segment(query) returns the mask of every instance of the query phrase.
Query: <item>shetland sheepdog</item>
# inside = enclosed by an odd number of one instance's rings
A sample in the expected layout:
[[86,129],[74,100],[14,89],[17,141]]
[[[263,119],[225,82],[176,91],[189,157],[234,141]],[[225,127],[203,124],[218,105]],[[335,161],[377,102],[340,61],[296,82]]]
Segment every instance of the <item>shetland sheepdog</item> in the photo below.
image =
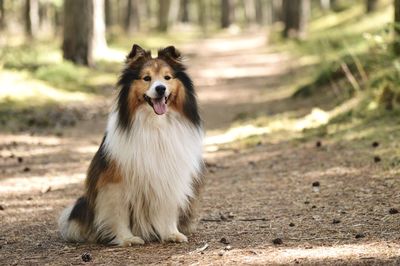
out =
[[59,227],[63,238],[68,241],[77,242],[95,242],[123,246],[130,246],[151,241],[170,242],[187,242],[187,235],[193,229],[196,205],[203,182],[203,171],[202,148],[203,131],[193,84],[187,73],[180,52],[172,46],[159,50],[157,58],[152,58],[150,51],[146,51],[138,45],[133,45],[131,52],[127,55],[124,68],[117,84],[119,92],[109,116],[104,138],[88,169],[83,196],[78,199],[75,204],[65,209],[59,219]]

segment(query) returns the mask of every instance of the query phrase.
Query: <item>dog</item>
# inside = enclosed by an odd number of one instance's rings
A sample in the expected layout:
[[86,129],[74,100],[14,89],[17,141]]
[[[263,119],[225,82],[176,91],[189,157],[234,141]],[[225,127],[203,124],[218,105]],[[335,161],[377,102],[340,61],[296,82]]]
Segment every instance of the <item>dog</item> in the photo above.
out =
[[74,204],[63,211],[58,222],[61,235],[68,242],[94,242],[122,246],[129,246],[152,241],[169,242],[187,242],[187,234],[191,233],[194,227],[195,211],[203,181],[203,172],[204,166],[202,154],[203,129],[193,84],[182,61],[181,53],[172,46],[158,50],[158,56],[154,59],[149,52],[135,44],[126,59],[124,68],[117,84],[119,93],[109,115],[106,129],[102,142],[89,167],[85,182],[85,192]]

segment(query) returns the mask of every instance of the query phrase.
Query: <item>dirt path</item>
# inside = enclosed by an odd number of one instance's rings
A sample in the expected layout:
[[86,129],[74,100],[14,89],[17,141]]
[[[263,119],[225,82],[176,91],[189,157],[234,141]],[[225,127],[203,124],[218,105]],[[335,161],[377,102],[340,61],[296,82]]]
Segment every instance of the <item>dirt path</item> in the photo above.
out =
[[[373,151],[369,143],[357,143],[357,148],[349,141],[333,142],[324,140],[321,147],[316,147],[314,139],[306,142],[292,141],[268,141],[269,135],[261,142],[246,149],[219,147],[209,150],[205,155],[209,166],[197,233],[190,236],[188,244],[148,244],[143,247],[122,248],[68,244],[62,241],[57,231],[56,220],[60,211],[80,195],[85,171],[100,141],[105,122],[105,116],[97,120],[84,122],[81,126],[67,129],[62,137],[0,134],[0,206],[0,265],[68,265],[85,264],[80,255],[89,251],[94,265],[187,264],[201,265],[208,264],[362,264],[400,264],[400,214],[390,214],[388,210],[399,205],[400,185],[396,171],[372,162]],[[311,109],[308,102],[298,102],[288,99],[290,83],[294,75],[301,75],[294,67],[294,63],[286,54],[275,54],[265,48],[265,37],[257,35],[207,40],[201,45],[188,45],[184,50],[190,54],[189,64],[196,83],[205,124],[211,135],[221,133],[240,115],[262,113],[274,115],[286,111],[295,111],[302,115]],[[390,144],[388,140],[379,140],[382,148]],[[209,247],[200,252],[205,243]]]

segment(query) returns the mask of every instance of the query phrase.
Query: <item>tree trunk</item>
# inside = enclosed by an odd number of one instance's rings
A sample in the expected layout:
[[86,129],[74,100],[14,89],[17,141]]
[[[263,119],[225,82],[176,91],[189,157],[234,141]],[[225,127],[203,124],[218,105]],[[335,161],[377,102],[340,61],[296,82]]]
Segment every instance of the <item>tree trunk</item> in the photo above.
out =
[[140,28],[140,24],[139,7],[138,0],[128,0],[127,12],[126,16],[125,25],[125,29],[126,31],[131,33],[139,30]]
[[105,23],[107,28],[113,25],[113,9],[112,7],[111,0],[105,0]]
[[60,9],[53,5],[53,23],[52,23],[54,26],[55,35],[61,36],[57,34],[63,32],[63,9]]
[[39,1],[37,0],[26,0],[25,3],[25,30],[27,35],[31,38],[35,38],[37,34],[39,27]]
[[103,54],[105,50],[107,50],[106,34],[105,27],[105,4],[104,0],[86,0],[89,1],[93,1],[93,35],[92,46],[94,55],[99,55]]
[[395,31],[394,49],[395,54],[399,56],[400,56],[400,0],[395,0],[394,4],[395,6],[395,13],[394,17],[395,27],[394,33]]
[[[274,21],[274,15],[273,2],[272,0],[268,0],[264,3],[263,8],[264,20],[264,24],[268,25],[272,25]],[[283,9],[279,9],[280,11]]]
[[375,11],[377,7],[378,1],[379,0],[366,0],[366,12],[369,13]]
[[283,0],[283,15],[285,26],[283,34],[284,37],[304,39],[306,36],[307,29],[310,12],[310,0]]
[[170,6],[168,14],[168,25],[174,25],[177,21],[178,23],[179,17],[178,19],[180,7],[180,0],[170,0]]
[[53,20],[51,19],[53,15],[52,8],[54,7],[48,2],[42,2],[39,6],[39,19],[40,31],[43,32],[47,33],[51,32],[55,32],[54,27]]
[[4,0],[0,0],[0,30],[5,28],[5,13],[4,4]]
[[261,13],[262,17],[262,23],[259,25],[272,25],[274,17],[273,2],[273,0],[267,0],[263,2],[262,1],[260,6],[258,5],[256,5],[256,20],[257,18],[257,14],[258,12]]
[[221,3],[221,27],[223,28],[227,28],[231,25],[232,21],[233,13],[233,8],[232,1],[230,0],[222,0]]
[[149,18],[149,21],[152,21],[152,14],[154,13],[153,10],[151,3],[151,1],[145,1],[142,11],[143,13],[142,12],[143,17]]
[[254,24],[256,21],[256,5],[255,0],[243,0],[244,12],[247,25],[248,24]]
[[283,21],[283,0],[269,0],[272,1],[272,22],[275,23],[273,22]]
[[184,23],[188,23],[189,21],[189,0],[182,0],[181,3],[181,8],[180,21]]
[[262,0],[255,0],[255,4],[254,2],[255,8],[255,19],[257,24],[260,25],[264,25],[265,14],[264,9],[264,4]]
[[329,0],[320,0],[320,6],[322,10],[329,10],[331,7],[331,1]]
[[94,4],[92,0],[76,0],[72,1],[70,0],[64,2],[64,27],[63,50],[63,57],[77,64],[92,66],[93,62],[93,48],[92,50],[94,31]]
[[207,15],[206,10],[207,12],[205,0],[197,0],[198,6],[197,5],[198,15],[198,22],[204,34],[205,33],[207,32],[207,21],[206,19]]
[[168,30],[169,22],[169,16],[170,4],[170,0],[162,0],[158,2],[159,6],[158,13],[158,30],[162,32],[166,32]]

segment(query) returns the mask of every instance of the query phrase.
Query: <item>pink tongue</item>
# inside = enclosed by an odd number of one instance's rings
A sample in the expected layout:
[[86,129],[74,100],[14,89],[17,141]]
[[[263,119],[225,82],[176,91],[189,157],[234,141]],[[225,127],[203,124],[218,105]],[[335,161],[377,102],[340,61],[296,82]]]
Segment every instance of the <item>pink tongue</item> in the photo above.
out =
[[162,98],[158,100],[154,99],[152,99],[153,108],[156,113],[156,114],[161,115],[165,114],[167,110],[167,105],[165,104],[165,100],[166,99]]

